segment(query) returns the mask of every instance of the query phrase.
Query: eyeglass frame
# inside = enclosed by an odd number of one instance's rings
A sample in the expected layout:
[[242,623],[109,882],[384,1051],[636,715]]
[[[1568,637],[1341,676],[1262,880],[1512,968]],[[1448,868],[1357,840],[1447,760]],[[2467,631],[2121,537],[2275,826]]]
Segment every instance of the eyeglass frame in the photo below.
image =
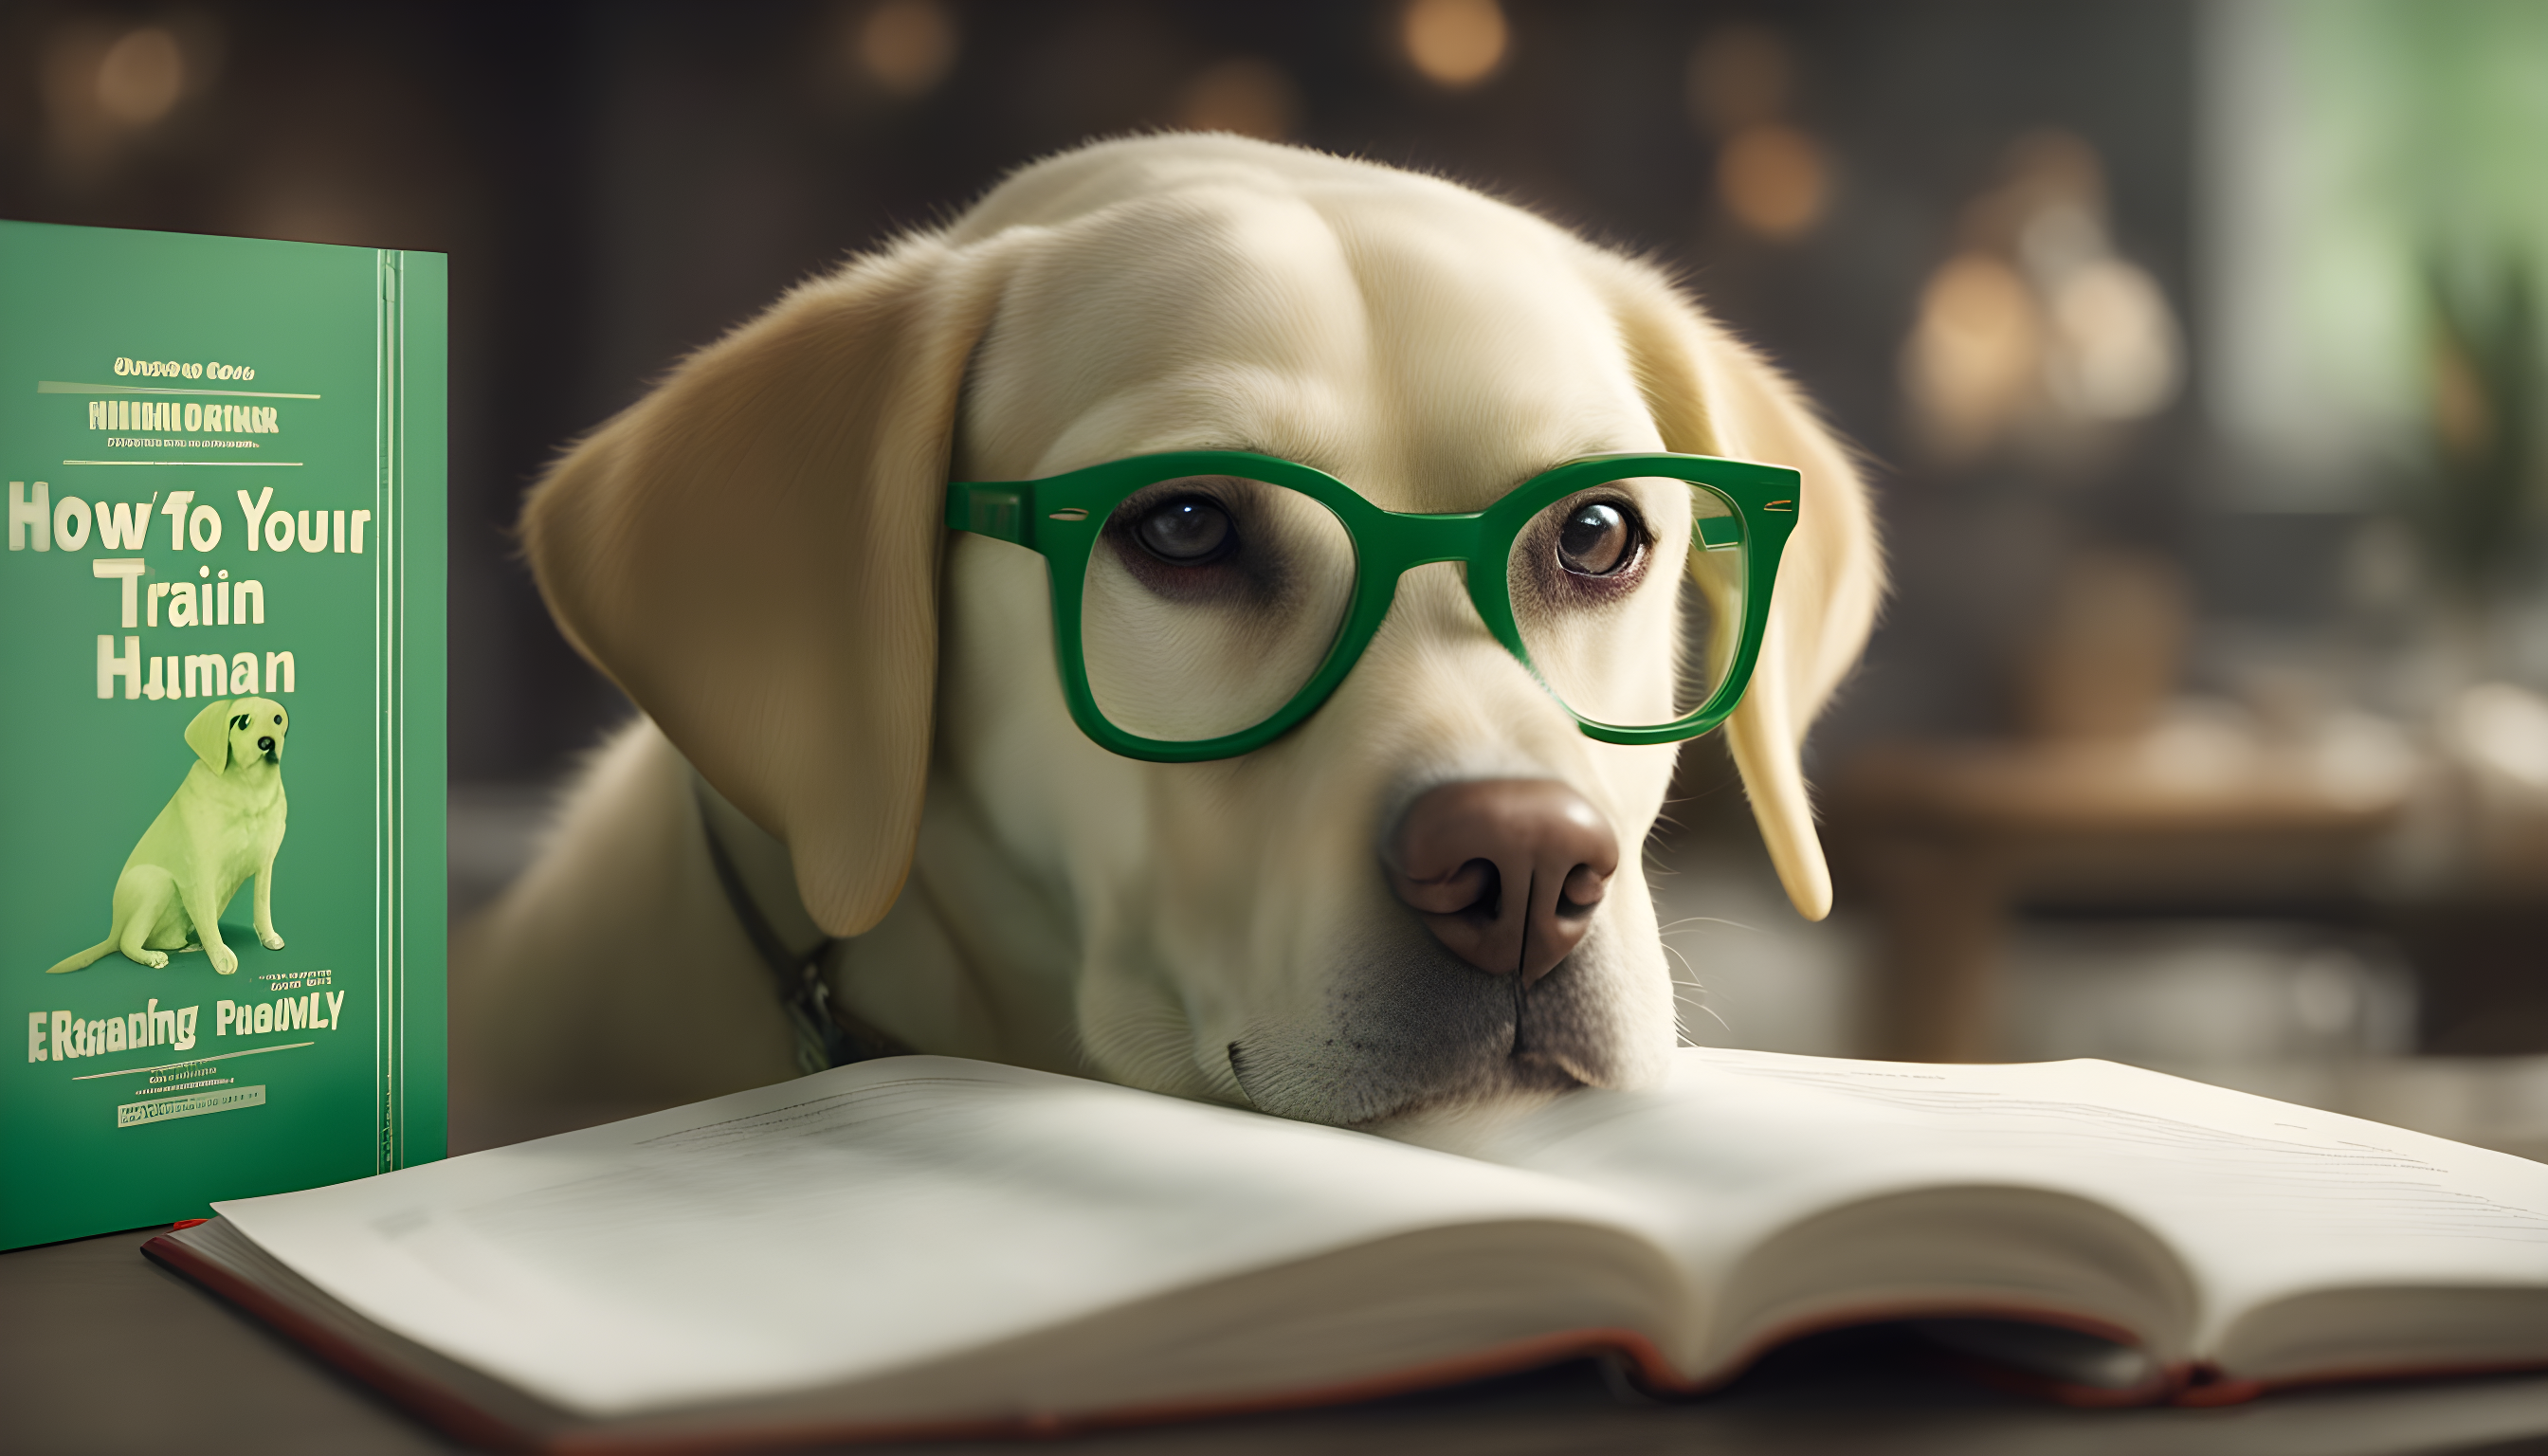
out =
[[[1780,558],[1797,519],[1800,474],[1784,466],[1680,453],[1619,453],[1580,457],[1533,476],[1479,512],[1396,512],[1382,508],[1339,480],[1309,465],[1248,451],[1192,449],[1122,458],[1032,481],[955,482],[948,485],[946,526],[1036,550],[1046,559],[1059,677],[1072,720],[1093,742],[1121,756],[1155,763],[1194,763],[1240,757],[1275,740],[1319,710],[1359,661],[1385,620],[1403,575],[1418,566],[1447,562],[1464,565],[1468,596],[1492,634],[1596,742],[1641,746],[1684,741],[1714,729],[1737,708],[1757,664]],[[1356,553],[1353,598],[1320,667],[1274,713],[1248,728],[1206,740],[1161,740],[1129,733],[1105,717],[1089,686],[1081,631],[1087,564],[1115,511],[1138,491],[1181,478],[1238,477],[1309,496],[1337,517]],[[1639,728],[1600,723],[1567,705],[1532,661],[1511,608],[1508,575],[1512,544],[1541,510],[1579,492],[1610,482],[1649,477],[1676,479],[1711,492],[1732,508],[1732,514],[1697,517],[1692,532],[1696,551],[1742,550],[1744,584],[1741,628],[1723,678],[1697,709],[1668,724]]]

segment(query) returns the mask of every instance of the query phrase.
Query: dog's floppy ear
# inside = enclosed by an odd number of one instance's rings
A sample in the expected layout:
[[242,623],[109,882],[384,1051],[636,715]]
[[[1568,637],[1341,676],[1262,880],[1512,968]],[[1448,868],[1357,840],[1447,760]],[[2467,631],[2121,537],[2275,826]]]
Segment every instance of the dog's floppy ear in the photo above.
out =
[[217,774],[226,773],[229,763],[229,713],[231,699],[222,698],[210,702],[191,720],[184,733],[185,741],[206,768]]
[[1626,260],[1608,259],[1614,311],[1667,449],[1786,465],[1801,472],[1798,521],[1779,568],[1764,648],[1742,702],[1726,724],[1727,738],[1773,863],[1792,902],[1805,917],[1820,920],[1832,906],[1831,879],[1814,826],[1799,756],[1804,731],[1864,650],[1883,591],[1883,570],[1866,490],[1850,456],[1783,378],[1657,275]]
[[960,249],[921,234],[792,291],[762,316],[684,361],[658,389],[585,439],[531,494],[522,523],[527,552],[546,601],[572,643],[622,687],[722,795],[789,846],[804,905],[829,933],[850,936],[873,927],[896,898],[914,854],[930,742],[937,646],[936,594],[951,442],[961,377],[1008,269],[999,239]]

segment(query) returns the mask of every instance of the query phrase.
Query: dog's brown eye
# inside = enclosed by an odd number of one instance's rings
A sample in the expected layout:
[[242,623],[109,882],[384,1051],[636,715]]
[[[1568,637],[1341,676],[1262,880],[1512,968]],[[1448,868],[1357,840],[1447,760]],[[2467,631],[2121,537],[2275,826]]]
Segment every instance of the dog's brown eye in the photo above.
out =
[[1564,569],[1579,576],[1604,577],[1615,573],[1635,560],[1643,536],[1635,516],[1617,504],[1595,501],[1580,505],[1567,517],[1558,534],[1557,552]]
[[1205,566],[1226,557],[1235,548],[1237,532],[1229,515],[1220,504],[1206,498],[1188,497],[1168,500],[1147,510],[1135,525],[1134,534],[1145,551],[1162,562],[1185,567]]

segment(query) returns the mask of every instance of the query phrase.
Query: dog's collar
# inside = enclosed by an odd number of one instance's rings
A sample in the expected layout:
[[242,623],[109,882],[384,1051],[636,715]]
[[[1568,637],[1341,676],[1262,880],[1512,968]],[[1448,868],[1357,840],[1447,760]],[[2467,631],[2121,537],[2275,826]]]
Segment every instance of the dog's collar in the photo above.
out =
[[[821,972],[825,958],[841,941],[825,934],[803,907],[794,887],[786,848],[736,808],[693,771],[692,776],[703,839],[716,878],[749,941],[774,978],[780,1007],[790,1027],[801,1074],[874,1057],[907,1053],[910,1048],[834,1003]],[[748,855],[765,882],[781,874],[777,916],[792,934],[783,934],[748,877],[735,850]],[[808,946],[800,952],[790,941]]]

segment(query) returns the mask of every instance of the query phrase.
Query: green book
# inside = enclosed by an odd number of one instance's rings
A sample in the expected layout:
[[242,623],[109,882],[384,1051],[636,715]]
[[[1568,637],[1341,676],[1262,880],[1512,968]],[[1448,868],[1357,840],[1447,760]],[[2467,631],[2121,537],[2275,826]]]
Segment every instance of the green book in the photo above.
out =
[[16,705],[0,717],[0,973],[24,1053],[0,1058],[0,1249],[206,1215],[210,1202],[332,1183],[442,1157],[445,1147],[445,256],[433,253],[0,222],[0,471],[7,493],[7,551],[0,555],[0,657]]

